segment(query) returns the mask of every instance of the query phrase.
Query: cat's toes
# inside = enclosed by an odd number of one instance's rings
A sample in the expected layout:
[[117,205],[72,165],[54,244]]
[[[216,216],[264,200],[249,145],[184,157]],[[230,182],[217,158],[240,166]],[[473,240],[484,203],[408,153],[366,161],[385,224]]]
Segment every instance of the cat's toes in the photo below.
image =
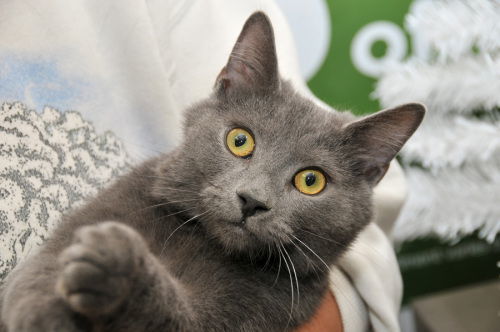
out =
[[128,278],[125,276],[113,275],[92,261],[85,261],[86,257],[82,255],[82,260],[77,259],[66,263],[60,275],[56,284],[56,291],[67,303],[74,311],[90,317],[94,317],[104,315],[111,313],[121,304],[128,293]]
[[142,238],[132,229],[127,226],[114,222],[107,222],[96,225],[83,227],[76,232],[73,243],[60,254],[59,261],[62,269],[56,284],[56,291],[74,311],[89,317],[103,316],[112,313],[124,302],[132,287],[132,280],[140,269],[142,259],[146,253]]

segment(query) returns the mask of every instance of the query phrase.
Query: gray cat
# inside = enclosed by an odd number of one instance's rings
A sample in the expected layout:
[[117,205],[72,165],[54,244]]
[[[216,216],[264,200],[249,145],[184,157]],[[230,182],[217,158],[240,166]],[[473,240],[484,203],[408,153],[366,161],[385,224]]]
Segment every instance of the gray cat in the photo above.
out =
[[8,331],[279,331],[296,328],[311,318],[328,288],[328,269],[349,246],[372,217],[371,199],[372,188],[383,176],[390,162],[421,122],[425,111],[421,104],[408,104],[359,119],[349,114],[324,111],[295,92],[291,85],[279,78],[272,26],[264,13],[255,13],[246,22],[227,63],[217,79],[213,95],[185,111],[184,140],[174,151],[151,160],[136,168],[83,207],[66,216],[39,253],[29,259],[10,274],[3,289],[1,319]]

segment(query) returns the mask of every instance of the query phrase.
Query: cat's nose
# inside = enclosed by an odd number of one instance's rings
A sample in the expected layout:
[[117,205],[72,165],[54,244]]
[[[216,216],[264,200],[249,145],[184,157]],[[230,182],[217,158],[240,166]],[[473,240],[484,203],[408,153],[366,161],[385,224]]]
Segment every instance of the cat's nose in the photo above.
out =
[[256,199],[249,194],[244,192],[238,192],[237,194],[239,198],[241,205],[241,209],[243,214],[243,218],[246,218],[256,214],[257,213],[262,212],[269,211],[270,209],[265,203],[257,199]]

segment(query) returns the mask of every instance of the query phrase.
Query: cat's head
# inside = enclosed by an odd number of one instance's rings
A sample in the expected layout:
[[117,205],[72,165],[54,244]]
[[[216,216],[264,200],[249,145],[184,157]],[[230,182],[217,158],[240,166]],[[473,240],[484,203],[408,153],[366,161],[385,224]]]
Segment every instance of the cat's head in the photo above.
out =
[[383,176],[390,162],[419,125],[425,112],[421,104],[408,104],[363,118],[356,118],[350,114],[325,110],[297,93],[289,83],[281,80],[279,74],[272,27],[264,13],[255,13],[246,22],[226,65],[218,76],[212,97],[186,110],[184,139],[172,158],[158,169],[159,178],[155,192],[163,198],[175,203],[177,210],[185,212],[186,217],[196,217],[208,234],[230,253],[253,252],[275,250],[282,245],[292,256],[301,255],[299,250],[314,259],[311,249],[329,263],[349,245],[358,233],[371,219],[371,190]]

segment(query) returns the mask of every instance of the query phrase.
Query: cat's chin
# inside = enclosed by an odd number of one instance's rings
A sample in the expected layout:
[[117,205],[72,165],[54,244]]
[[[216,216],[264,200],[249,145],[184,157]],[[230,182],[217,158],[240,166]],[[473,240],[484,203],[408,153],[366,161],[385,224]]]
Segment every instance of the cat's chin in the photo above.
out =
[[256,234],[252,230],[248,225],[247,220],[238,220],[236,221],[231,221],[219,222],[215,224],[208,223],[206,226],[209,233],[216,238],[219,243],[229,252],[239,252],[260,251],[263,247],[267,248],[267,244]]

